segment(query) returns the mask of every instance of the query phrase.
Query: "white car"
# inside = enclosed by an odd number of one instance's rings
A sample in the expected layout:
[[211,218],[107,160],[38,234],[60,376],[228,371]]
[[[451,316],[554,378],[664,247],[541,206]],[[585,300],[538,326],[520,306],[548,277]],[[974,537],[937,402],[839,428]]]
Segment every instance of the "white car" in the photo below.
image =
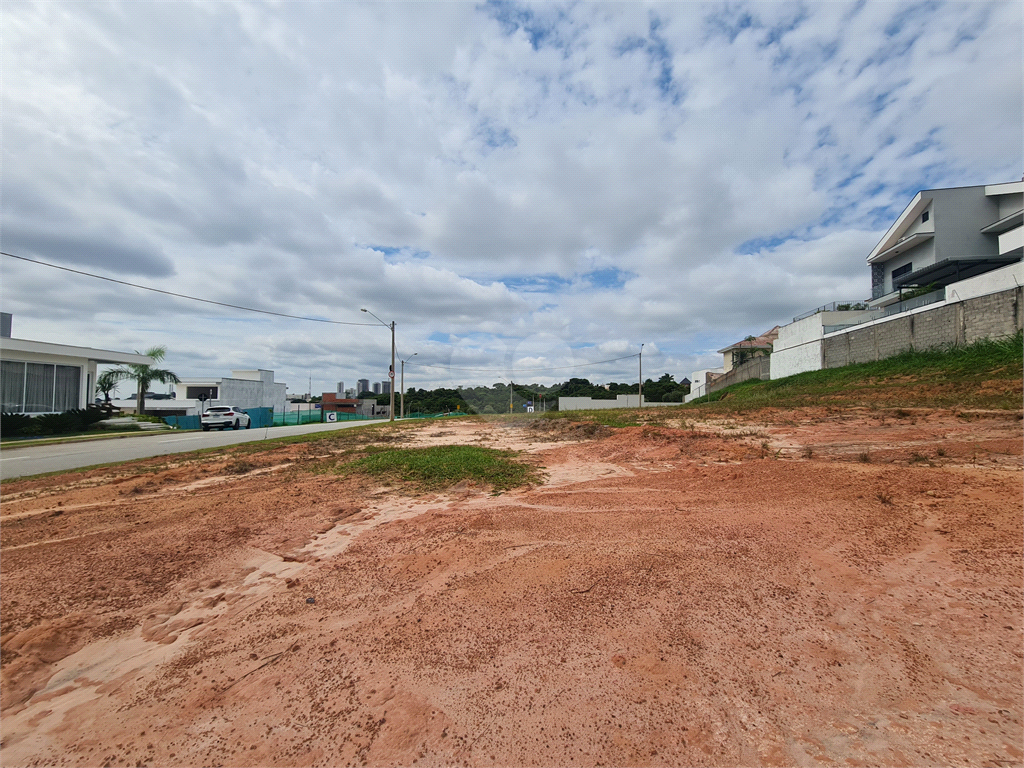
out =
[[236,430],[244,425],[246,429],[251,428],[251,417],[236,406],[214,406],[207,409],[201,416],[201,423],[203,431],[208,431],[212,428],[220,428],[221,430],[231,427]]

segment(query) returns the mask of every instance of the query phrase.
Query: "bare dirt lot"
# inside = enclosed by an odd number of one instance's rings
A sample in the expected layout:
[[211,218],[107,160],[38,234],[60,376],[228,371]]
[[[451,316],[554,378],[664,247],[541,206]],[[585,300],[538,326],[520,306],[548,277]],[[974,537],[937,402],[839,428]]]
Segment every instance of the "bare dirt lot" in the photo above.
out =
[[760,413],[693,425],[670,419],[623,429],[545,420],[502,423],[463,420],[395,430],[399,446],[458,443],[517,449],[543,473],[543,483],[498,495],[468,483],[431,495],[323,471],[327,443],[293,444],[261,453],[159,460],[5,484],[0,529],[3,765],[1020,765],[1022,761],[1022,436],[1020,414],[820,409]]

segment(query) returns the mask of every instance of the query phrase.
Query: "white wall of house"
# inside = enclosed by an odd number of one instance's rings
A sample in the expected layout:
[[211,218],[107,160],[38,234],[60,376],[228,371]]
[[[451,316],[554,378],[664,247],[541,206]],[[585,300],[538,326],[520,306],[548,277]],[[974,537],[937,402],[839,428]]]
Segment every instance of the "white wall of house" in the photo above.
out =
[[640,407],[640,395],[617,395],[615,400],[594,399],[590,397],[558,397],[558,404],[559,411],[580,410],[596,410],[617,408]]
[[1004,218],[1024,208],[1024,181],[1019,181],[985,186],[985,195],[994,199],[998,208],[998,218]]
[[[619,408],[634,408],[641,407],[640,395],[624,395],[620,394],[613,400],[593,399],[589,397],[558,397],[558,411],[583,410],[597,410]],[[652,407],[675,406],[682,405],[678,402],[669,403],[655,402],[649,402],[644,398],[642,407]]]
[[823,367],[822,352],[822,340],[825,326],[831,326],[858,323],[871,318],[880,316],[878,312],[852,310],[820,312],[780,328],[778,337],[774,343],[771,364],[771,379],[776,379],[811,370],[819,370]]
[[999,254],[1005,254],[1015,249],[1021,248],[1024,244],[1024,227],[1018,227],[998,236],[998,248]]
[[695,371],[690,374],[691,384],[691,388],[690,393],[685,396],[684,402],[690,402],[695,399],[706,395],[707,379],[707,373],[721,374],[725,373],[725,368],[712,368],[710,369],[703,369]]
[[[27,408],[28,413],[44,413],[66,410],[70,408],[84,408],[93,401],[98,363],[115,364],[152,364],[151,358],[141,355],[5,337],[0,344],[0,357],[3,363],[3,410],[10,412],[21,412],[22,405],[13,401],[18,400]],[[61,366],[62,370],[50,369],[50,375],[55,375],[55,380],[49,384],[50,393],[48,403],[34,402],[39,399],[36,392],[32,398],[25,389],[28,369],[24,365],[39,364],[46,366]],[[77,392],[69,391],[65,375],[70,373],[69,368],[78,370],[71,380],[77,382]],[[21,370],[23,376],[21,394],[15,393],[17,370]]]
[[1024,284],[1024,262],[1017,262],[981,275],[951,284],[946,289],[946,297],[947,301],[963,300],[1008,290]]
[[[252,408],[273,408],[275,413],[284,413],[286,406],[286,383],[275,383],[273,371],[259,369],[257,370],[234,370],[231,377],[215,378],[188,378],[175,385],[176,400],[180,403],[184,402],[193,403],[198,401],[187,397],[188,389],[198,387],[217,388],[217,398],[206,401],[205,407],[220,405],[235,406],[243,409]],[[174,401],[154,401],[152,404],[155,410],[158,402],[170,403]],[[152,405],[147,402],[147,411]]]

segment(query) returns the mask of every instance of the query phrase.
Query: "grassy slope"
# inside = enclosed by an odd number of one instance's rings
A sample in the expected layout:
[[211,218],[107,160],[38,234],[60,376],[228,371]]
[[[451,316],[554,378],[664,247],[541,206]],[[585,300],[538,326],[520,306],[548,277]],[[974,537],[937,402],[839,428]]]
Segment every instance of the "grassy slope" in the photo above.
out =
[[[1024,337],[1019,333],[1011,339],[981,341],[971,346],[942,351],[908,352],[882,361],[804,373],[772,381],[752,380],[735,385],[680,407],[644,410],[643,422],[654,418],[763,409],[816,406],[921,407],[1020,410],[1024,396]],[[570,418],[576,421],[594,421],[611,426],[636,425],[638,409],[611,409],[599,411],[575,411],[544,415],[549,418]]]
[[1024,340],[1019,332],[1014,338],[999,340],[985,340],[970,346],[941,351],[909,352],[880,361],[804,373],[772,381],[754,380],[735,385],[691,403],[688,407],[729,410],[768,407],[793,407],[813,405],[838,405],[878,407],[938,407],[984,409],[1021,409],[1024,391]]

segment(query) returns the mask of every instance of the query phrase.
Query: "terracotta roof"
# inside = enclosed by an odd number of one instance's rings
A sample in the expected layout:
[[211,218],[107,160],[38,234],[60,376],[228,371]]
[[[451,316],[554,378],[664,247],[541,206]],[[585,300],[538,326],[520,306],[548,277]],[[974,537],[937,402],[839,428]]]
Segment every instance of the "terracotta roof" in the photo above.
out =
[[771,349],[778,335],[781,326],[776,326],[757,337],[742,340],[717,351],[723,353],[736,349]]

